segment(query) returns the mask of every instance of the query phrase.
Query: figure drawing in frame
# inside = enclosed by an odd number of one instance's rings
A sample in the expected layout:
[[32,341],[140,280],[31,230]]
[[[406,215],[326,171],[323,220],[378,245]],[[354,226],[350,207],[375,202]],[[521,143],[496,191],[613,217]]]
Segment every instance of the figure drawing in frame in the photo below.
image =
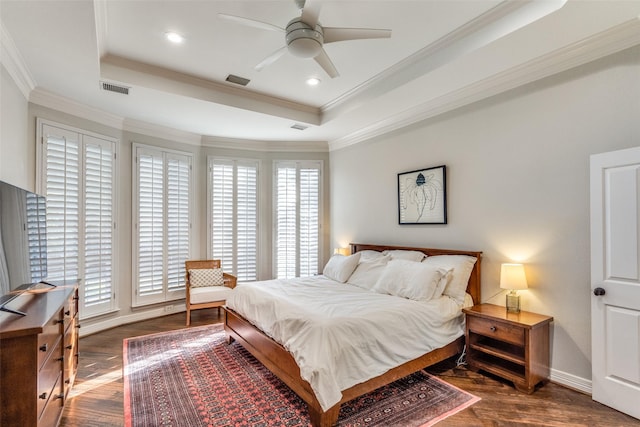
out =
[[434,167],[398,174],[398,186],[399,224],[446,224],[446,165]]

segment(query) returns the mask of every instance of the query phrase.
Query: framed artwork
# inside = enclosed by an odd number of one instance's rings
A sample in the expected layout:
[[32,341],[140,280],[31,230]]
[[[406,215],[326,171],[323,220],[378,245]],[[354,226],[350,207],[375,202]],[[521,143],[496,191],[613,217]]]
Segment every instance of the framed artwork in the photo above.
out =
[[447,224],[446,199],[446,166],[442,165],[398,174],[398,196],[399,224]]

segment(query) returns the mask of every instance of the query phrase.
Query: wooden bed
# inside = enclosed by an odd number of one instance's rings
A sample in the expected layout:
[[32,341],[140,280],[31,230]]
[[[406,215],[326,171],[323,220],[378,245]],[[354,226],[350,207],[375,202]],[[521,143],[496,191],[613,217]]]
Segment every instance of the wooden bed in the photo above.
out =
[[[307,404],[312,426],[331,426],[336,424],[341,404],[409,375],[431,365],[461,353],[464,345],[464,335],[445,346],[434,350],[388,371],[381,375],[342,391],[342,400],[326,411],[323,411],[309,383],[301,378],[299,368],[292,355],[282,346],[263,333],[240,315],[225,307],[224,326],[228,342],[237,341],[295,392]],[[474,303],[480,303],[481,291],[480,280],[482,252],[380,245],[351,243],[351,252],[354,253],[365,250],[414,250],[421,251],[429,256],[440,255],[468,255],[476,257],[477,261],[468,281],[467,292],[473,297]]]

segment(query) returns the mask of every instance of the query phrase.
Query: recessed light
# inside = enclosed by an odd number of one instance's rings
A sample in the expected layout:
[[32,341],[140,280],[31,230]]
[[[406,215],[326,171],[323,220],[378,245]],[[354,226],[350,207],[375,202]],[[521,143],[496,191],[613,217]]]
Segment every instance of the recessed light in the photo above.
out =
[[175,44],[181,43],[184,41],[184,37],[180,34],[175,32],[165,32],[165,37],[170,41],[173,43],[177,43]]
[[316,86],[320,83],[320,79],[315,77],[311,77],[306,80],[306,83],[310,86]]

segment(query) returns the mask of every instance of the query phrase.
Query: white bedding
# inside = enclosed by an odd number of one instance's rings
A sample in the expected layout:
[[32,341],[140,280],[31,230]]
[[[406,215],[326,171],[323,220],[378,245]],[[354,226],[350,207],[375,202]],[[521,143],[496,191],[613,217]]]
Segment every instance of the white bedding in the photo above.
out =
[[283,346],[292,354],[300,368],[302,378],[310,383],[323,410],[327,410],[341,400],[341,391],[384,373],[390,369],[449,343],[464,334],[464,319],[459,305],[447,295],[424,303],[394,296],[380,294],[351,285],[337,282],[322,276],[238,284],[226,302],[227,307],[237,312]]

